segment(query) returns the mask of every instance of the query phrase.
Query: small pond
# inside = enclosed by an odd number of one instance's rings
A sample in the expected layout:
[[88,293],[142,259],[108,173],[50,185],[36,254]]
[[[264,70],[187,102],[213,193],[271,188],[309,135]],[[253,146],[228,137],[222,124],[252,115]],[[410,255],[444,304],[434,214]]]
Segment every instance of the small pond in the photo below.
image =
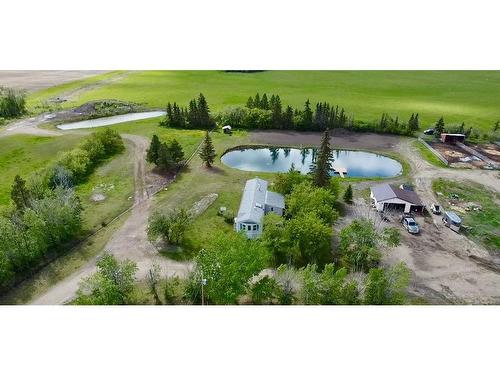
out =
[[[221,159],[224,164],[230,167],[246,171],[265,172],[287,172],[293,164],[301,173],[306,174],[310,171],[310,167],[317,154],[316,149],[312,148],[299,149],[293,148],[248,148],[244,149],[235,149],[224,154]],[[333,167],[343,167],[347,169],[347,176],[352,177],[393,177],[402,174],[402,165],[397,161],[388,157],[369,152],[344,150],[334,150],[333,154],[334,158]]]
[[165,112],[163,111],[151,111],[149,112],[129,113],[127,114],[105,117],[70,123],[65,124],[57,125],[57,128],[64,130],[68,130],[99,127],[112,125],[126,122],[146,119],[164,116]]

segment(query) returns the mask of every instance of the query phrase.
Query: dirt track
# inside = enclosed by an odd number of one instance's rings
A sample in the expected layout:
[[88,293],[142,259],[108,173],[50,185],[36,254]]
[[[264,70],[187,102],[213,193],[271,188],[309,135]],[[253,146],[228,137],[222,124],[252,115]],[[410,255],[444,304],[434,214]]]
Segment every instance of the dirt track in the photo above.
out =
[[0,86],[12,87],[13,88],[25,90],[31,92],[76,80],[82,79],[107,72],[102,70],[89,70],[85,71],[69,70],[0,70]]
[[[129,141],[134,150],[135,203],[129,217],[120,229],[116,232],[105,246],[105,250],[113,254],[119,259],[129,259],[137,263],[138,269],[137,278],[142,279],[146,277],[147,273],[153,264],[159,264],[162,276],[177,274],[182,276],[187,274],[191,267],[191,262],[179,262],[171,260],[160,255],[147,238],[146,231],[151,202],[151,194],[160,184],[165,182],[147,171],[146,161],[146,152],[149,142],[146,138],[135,135],[122,134],[123,138]],[[51,288],[45,293],[34,300],[30,304],[52,305],[66,303],[74,297],[81,280],[95,272],[97,256],[77,272],[63,280]]]

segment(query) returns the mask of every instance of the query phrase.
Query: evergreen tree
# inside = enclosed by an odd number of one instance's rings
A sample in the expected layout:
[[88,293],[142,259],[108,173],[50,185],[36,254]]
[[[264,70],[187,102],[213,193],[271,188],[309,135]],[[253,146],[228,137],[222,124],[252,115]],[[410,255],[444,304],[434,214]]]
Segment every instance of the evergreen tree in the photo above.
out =
[[345,203],[351,204],[352,202],[353,197],[353,193],[351,184],[349,184],[344,194],[343,199]]
[[315,185],[319,187],[323,187],[328,186],[330,179],[330,174],[333,170],[332,165],[333,160],[332,149],[330,145],[330,136],[328,131],[325,131],[321,143],[316,160],[311,167],[311,172],[313,176],[313,181]]
[[23,211],[30,206],[30,195],[29,191],[26,186],[26,181],[17,174],[14,179],[14,184],[13,182],[11,193],[11,197],[18,211]]
[[247,108],[251,109],[255,107],[254,101],[252,97],[249,97],[247,101],[246,106]]
[[254,108],[261,108],[261,100],[258,92],[255,96],[254,103]]
[[445,125],[443,117],[440,117],[440,118],[437,122],[434,127],[436,135],[438,136],[445,131]]
[[196,127],[205,128],[209,128],[213,125],[212,124],[210,117],[210,111],[206,100],[203,94],[201,93],[200,92],[198,99],[197,107],[198,113],[198,126]]
[[294,123],[293,118],[294,120],[294,114],[293,109],[291,106],[287,106],[287,107],[283,115],[282,121],[282,125],[284,129],[293,129],[294,127]]
[[269,104],[268,99],[266,93],[264,93],[260,102],[260,108],[265,110],[269,110]]
[[158,157],[156,161],[156,165],[161,169],[167,171],[172,169],[175,165],[176,164],[174,160],[167,144],[166,143],[162,143],[159,148],[158,153]]
[[150,146],[147,151],[147,161],[151,163],[156,163],[158,159],[158,153],[161,146],[161,144],[157,135],[156,134],[152,136],[152,140],[151,141]]
[[272,120],[273,126],[278,128],[282,128],[282,108],[281,101],[279,97],[280,96],[274,96],[273,94],[271,102],[272,117]]
[[178,163],[182,161],[184,157],[184,153],[182,147],[179,142],[175,139],[173,139],[170,143],[168,147],[172,158],[175,163]]
[[419,122],[418,113],[416,114],[412,113],[412,114],[409,121],[408,122],[408,129],[411,134],[419,129]]
[[200,158],[204,161],[207,167],[211,167],[215,159],[216,153],[215,154],[215,149],[212,143],[212,141],[208,131],[207,131],[204,139],[203,144],[199,153]]
[[304,109],[304,110],[302,114],[302,127],[304,130],[308,130],[312,128],[313,118],[313,113],[310,107],[310,103],[309,99],[305,102]]

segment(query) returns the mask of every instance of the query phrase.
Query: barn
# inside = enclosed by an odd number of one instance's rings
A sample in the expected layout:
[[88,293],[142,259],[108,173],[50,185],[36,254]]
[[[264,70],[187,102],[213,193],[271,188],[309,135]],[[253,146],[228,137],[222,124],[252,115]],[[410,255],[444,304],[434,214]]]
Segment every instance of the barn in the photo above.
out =
[[404,211],[405,213],[409,213],[413,211],[423,211],[424,206],[416,192],[385,183],[370,187],[371,192],[370,197],[373,205],[378,211],[397,210]]
[[446,133],[442,133],[440,136],[441,142],[444,143],[449,143],[464,142],[465,138],[465,135],[463,134],[456,134]]

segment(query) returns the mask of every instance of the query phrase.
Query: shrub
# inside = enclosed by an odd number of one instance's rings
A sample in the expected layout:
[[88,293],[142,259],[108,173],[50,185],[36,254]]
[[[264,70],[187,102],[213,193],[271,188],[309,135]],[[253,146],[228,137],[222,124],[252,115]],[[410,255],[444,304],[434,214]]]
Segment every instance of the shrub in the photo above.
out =
[[16,91],[12,89],[3,87],[0,86],[0,117],[8,118],[12,118],[17,117],[26,113],[26,109],[25,94],[21,92]]

